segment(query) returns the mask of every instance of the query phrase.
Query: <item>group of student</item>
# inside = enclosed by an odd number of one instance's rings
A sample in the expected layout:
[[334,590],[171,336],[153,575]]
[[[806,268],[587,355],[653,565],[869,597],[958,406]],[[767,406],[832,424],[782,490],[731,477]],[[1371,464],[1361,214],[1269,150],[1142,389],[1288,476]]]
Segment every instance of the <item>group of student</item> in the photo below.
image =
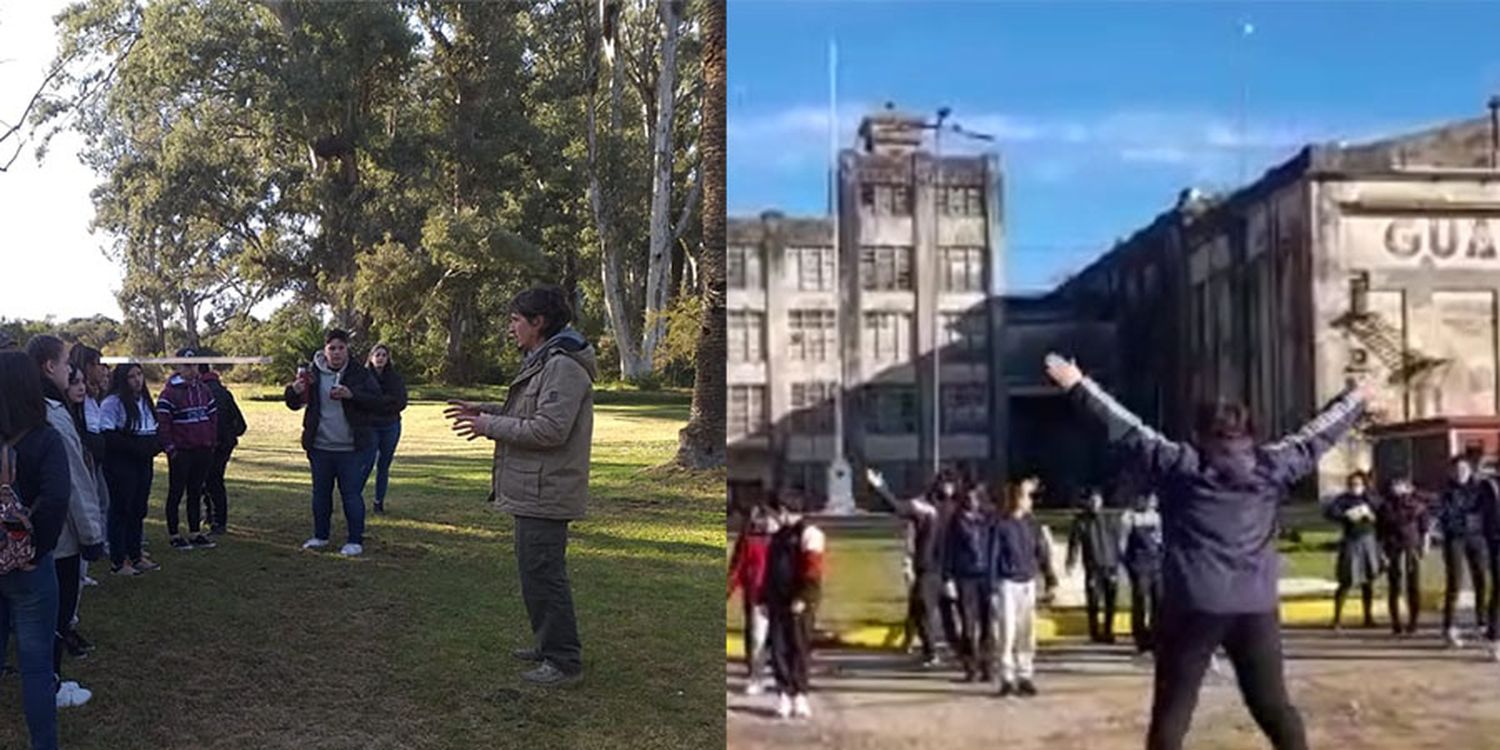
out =
[[[1337,580],[1332,628],[1340,629],[1346,596],[1356,588],[1360,590],[1364,626],[1374,627],[1374,585],[1384,571],[1388,587],[1388,611],[1393,635],[1414,635],[1421,609],[1420,584],[1422,562],[1436,539],[1440,543],[1445,575],[1442,620],[1443,641],[1451,648],[1463,647],[1464,639],[1456,619],[1457,601],[1466,582],[1473,592],[1475,629],[1487,643],[1490,657],[1500,662],[1500,545],[1500,481],[1493,464],[1470,452],[1451,458],[1448,480],[1439,491],[1418,490],[1408,476],[1397,476],[1387,481],[1384,491],[1375,491],[1366,473],[1354,472],[1346,480],[1346,490],[1323,506],[1326,517],[1342,526],[1335,567]],[[1405,621],[1401,616],[1401,599],[1406,601]]]
[[[214,548],[227,532],[228,504],[224,475],[234,449],[248,426],[231,393],[207,364],[179,364],[154,400],[141,364],[103,365],[100,350],[51,335],[35,335],[23,346],[0,333],[0,537],[0,675],[20,672],[23,707],[33,748],[49,749],[57,747],[57,710],[86,704],[93,694],[75,681],[62,681],[63,653],[82,659],[95,647],[78,632],[81,588],[99,584],[89,573],[89,563],[108,559],[112,576],[127,578],[162,569],[147,551],[144,529],[158,454],[167,455],[168,487],[165,514],[170,547],[183,551]],[[358,485],[378,466],[376,510],[383,513],[390,461],[399,437],[399,414],[406,401],[405,386],[390,364],[389,348],[377,346],[366,367],[336,367],[334,380],[369,382],[368,429],[374,436],[358,455]],[[312,420],[317,442],[338,441],[340,430],[327,411]],[[313,456],[315,525],[326,539],[327,514],[318,519],[319,464]],[[13,632],[17,647],[16,668],[4,665],[4,655]],[[183,530],[180,515],[183,498],[187,501],[187,527]],[[196,350],[183,348],[177,357],[198,357]],[[347,333],[330,332],[347,346]]]

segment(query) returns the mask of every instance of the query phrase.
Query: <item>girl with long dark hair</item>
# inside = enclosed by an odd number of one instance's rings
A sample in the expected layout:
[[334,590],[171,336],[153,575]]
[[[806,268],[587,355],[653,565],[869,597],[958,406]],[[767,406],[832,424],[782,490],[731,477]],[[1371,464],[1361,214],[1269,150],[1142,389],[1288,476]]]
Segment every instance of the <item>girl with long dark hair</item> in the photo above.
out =
[[142,548],[143,526],[153,478],[155,455],[160,452],[154,406],[141,365],[126,362],[113,370],[108,394],[101,404],[101,429],[106,439],[105,475],[112,500],[108,523],[112,572],[128,577],[159,568],[158,564],[145,557]]
[[372,467],[377,470],[373,510],[377,514],[384,514],[391,462],[401,435],[401,412],[407,407],[408,395],[404,379],[396,368],[388,346],[382,343],[372,348],[368,357],[366,367],[380,387],[382,396],[378,403],[369,410],[371,415],[370,422],[374,435]]

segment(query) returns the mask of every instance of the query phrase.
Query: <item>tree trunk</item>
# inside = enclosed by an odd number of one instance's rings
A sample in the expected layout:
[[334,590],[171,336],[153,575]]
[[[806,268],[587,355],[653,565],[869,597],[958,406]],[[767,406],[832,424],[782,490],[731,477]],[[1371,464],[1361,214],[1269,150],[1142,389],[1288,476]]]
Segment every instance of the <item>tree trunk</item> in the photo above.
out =
[[700,141],[702,180],[702,250],[697,267],[705,300],[702,324],[695,354],[695,381],[689,422],[679,435],[678,465],[694,468],[725,466],[726,382],[727,336],[725,316],[726,290],[725,267],[725,139],[726,96],[725,0],[710,0],[705,4],[702,28],[704,91]]
[[457,294],[450,307],[447,324],[447,336],[443,374],[445,382],[455,385],[466,385],[470,383],[467,363],[463,349],[463,337],[468,328],[469,308],[469,294]]
[[201,346],[199,337],[196,307],[196,302],[188,292],[183,292],[180,301],[180,308],[183,316],[186,339],[185,345],[196,349]]
[[[622,263],[612,227],[610,206],[606,204],[599,173],[600,160],[595,102],[598,86],[601,39],[591,34],[587,50],[586,70],[588,95],[585,100],[587,161],[590,205],[600,246],[602,280],[606,313],[617,343],[622,379],[635,380],[650,372],[649,363],[644,364],[638,352],[632,317],[623,289]],[[617,51],[616,64],[620,64]]]
[[652,364],[656,347],[667,331],[664,314],[671,302],[672,241],[671,200],[673,169],[673,121],[676,86],[676,54],[679,23],[671,0],[665,0],[659,4],[663,34],[661,49],[661,67],[657,83],[657,107],[653,138],[653,172],[644,328],[641,357],[648,369]]

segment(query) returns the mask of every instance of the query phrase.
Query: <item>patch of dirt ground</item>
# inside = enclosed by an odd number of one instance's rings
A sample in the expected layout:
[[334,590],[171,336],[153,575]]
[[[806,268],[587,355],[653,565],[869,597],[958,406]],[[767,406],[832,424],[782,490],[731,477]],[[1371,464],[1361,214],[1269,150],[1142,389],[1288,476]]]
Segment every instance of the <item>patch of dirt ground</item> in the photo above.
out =
[[[1093,646],[1076,640],[1042,648],[1038,661],[1039,697],[996,699],[991,688],[959,683],[953,668],[921,669],[914,658],[890,652],[829,651],[816,654],[813,678],[813,718],[795,723],[773,718],[774,696],[745,697],[743,664],[728,664],[726,686],[728,747],[744,750],[831,747],[856,749],[985,747],[1108,750],[1143,747],[1151,689],[1151,666],[1133,661],[1131,650],[1124,642],[1117,646]],[[1500,666],[1474,645],[1458,650],[1443,649],[1435,629],[1425,629],[1415,637],[1398,639],[1382,630],[1286,630],[1286,669],[1290,691],[1306,722],[1311,747],[1384,750],[1500,748]],[[1268,747],[1240,700],[1227,659],[1223,675],[1206,678],[1186,747],[1234,750]]]

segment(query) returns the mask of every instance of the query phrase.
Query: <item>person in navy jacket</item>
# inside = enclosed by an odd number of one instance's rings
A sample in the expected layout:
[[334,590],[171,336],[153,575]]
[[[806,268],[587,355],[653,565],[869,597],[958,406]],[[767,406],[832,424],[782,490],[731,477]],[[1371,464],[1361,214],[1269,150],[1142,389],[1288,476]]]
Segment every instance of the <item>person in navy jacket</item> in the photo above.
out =
[[1215,650],[1222,645],[1233,663],[1243,698],[1256,722],[1278,750],[1300,750],[1307,747],[1304,725],[1288,694],[1284,682],[1278,600],[1279,557],[1275,545],[1279,505],[1293,484],[1316,470],[1318,459],[1351,428],[1370,398],[1366,387],[1346,389],[1300,430],[1272,443],[1256,444],[1248,409],[1240,404],[1202,404],[1196,411],[1194,440],[1186,444],[1169,440],[1126,409],[1068,360],[1051,353],[1044,360],[1049,376],[1081,410],[1104,424],[1109,441],[1126,452],[1158,491],[1164,538],[1164,604],[1156,654],[1152,713],[1146,743],[1149,750],[1180,749],[1189,727],[1204,673]]

